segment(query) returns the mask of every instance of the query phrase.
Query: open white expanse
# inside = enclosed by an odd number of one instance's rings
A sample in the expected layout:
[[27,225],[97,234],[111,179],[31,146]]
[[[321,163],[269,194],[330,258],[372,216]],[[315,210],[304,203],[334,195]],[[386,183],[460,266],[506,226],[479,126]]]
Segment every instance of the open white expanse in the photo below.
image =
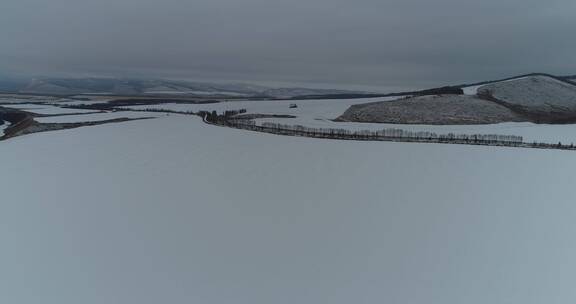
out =
[[[567,144],[576,142],[576,125],[556,125],[536,124],[527,122],[517,123],[507,123],[480,125],[417,125],[395,124],[343,122],[337,122],[331,121],[338,117],[351,105],[380,101],[389,101],[398,99],[398,97],[327,100],[299,100],[277,101],[237,101],[208,104],[165,104],[134,106],[126,107],[133,109],[165,109],[177,111],[215,111],[221,113],[227,110],[233,110],[246,109],[248,113],[291,115],[296,118],[268,118],[256,119],[256,123],[273,122],[291,125],[301,125],[316,128],[339,128],[351,130],[381,130],[385,128],[398,128],[413,131],[428,131],[440,134],[452,133],[465,134],[494,134],[523,136],[524,140],[530,142],[535,141],[539,142],[556,143],[561,142]],[[289,108],[289,104],[296,104],[299,108]]]
[[0,303],[49,303],[68,304],[135,303],[142,304],[175,303],[318,304],[322,303],[459,304],[510,304],[573,303],[576,298],[576,244],[573,240],[576,231],[574,195],[576,152],[448,145],[336,141],[268,135],[205,125],[197,117],[173,115],[155,119],[22,136],[0,143],[0,194],[2,199],[0,217]]
[[43,117],[38,117],[34,119],[41,123],[73,123],[86,122],[101,121],[113,119],[124,118],[133,118],[156,117],[169,116],[173,114],[146,112],[127,112],[124,111],[120,112],[111,112],[90,114],[72,115],[59,116]]
[[[164,104],[136,106],[126,107],[133,109],[167,109],[177,111],[212,111],[223,112],[227,110],[233,110],[246,109],[247,113],[291,115],[301,118],[316,119],[333,119],[339,116],[352,105],[372,102],[398,99],[400,97],[383,97],[381,98],[340,99],[301,100],[256,100],[234,101],[206,104],[176,104],[172,103]],[[290,108],[290,104],[296,104],[298,108]]]
[[91,113],[96,113],[100,111],[80,109],[75,109],[63,108],[58,106],[46,104],[38,105],[40,104],[18,103],[19,104],[4,105],[4,107],[12,108],[35,113],[40,114],[52,115],[55,114]]
[[[556,143],[561,142],[565,144],[576,143],[576,125],[557,125],[535,124],[526,122],[518,123],[508,123],[481,125],[416,125],[344,122],[336,122],[332,121],[339,116],[351,105],[379,101],[394,100],[399,97],[388,97],[384,98],[345,99],[327,100],[276,100],[258,101],[254,100],[236,101],[206,104],[176,104],[172,103],[124,107],[131,109],[164,109],[178,111],[216,111],[221,113],[227,110],[233,110],[246,109],[248,114],[263,114],[292,115],[296,118],[268,118],[256,119],[256,123],[273,122],[292,125],[300,125],[317,128],[339,128],[351,130],[381,130],[385,128],[398,128],[413,131],[424,131],[435,132],[439,134],[455,133],[462,134],[493,134],[522,136],[526,142],[538,141],[536,142]],[[168,115],[163,113],[145,112],[131,112],[127,111],[103,113],[91,110],[62,108],[55,104],[38,104],[21,103],[4,106],[41,114],[93,113],[95,114],[46,117],[39,117],[35,120],[44,123],[54,123],[58,122],[67,123],[76,122],[97,121],[118,118],[161,117]],[[290,108],[290,104],[296,104],[298,108]],[[70,103],[60,103],[65,106]]]

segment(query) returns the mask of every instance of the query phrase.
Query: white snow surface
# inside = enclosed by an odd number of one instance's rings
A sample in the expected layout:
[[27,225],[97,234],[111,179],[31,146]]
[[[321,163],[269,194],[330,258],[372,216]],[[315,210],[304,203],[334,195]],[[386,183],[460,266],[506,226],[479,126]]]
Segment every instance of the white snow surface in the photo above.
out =
[[477,92],[479,88],[483,86],[484,85],[478,85],[474,86],[465,87],[461,88],[463,89],[465,95],[477,95]]
[[[339,128],[351,130],[381,130],[387,128],[397,128],[407,130],[436,132],[440,134],[452,133],[465,134],[494,134],[523,136],[525,141],[533,141],[553,143],[576,143],[576,125],[551,125],[535,124],[526,122],[479,125],[415,125],[371,123],[337,122],[331,121],[343,113],[350,105],[367,103],[371,102],[397,99],[397,97],[380,98],[333,100],[297,100],[275,101],[236,101],[208,104],[168,104],[133,106],[127,108],[140,109],[153,108],[180,111],[210,111],[214,110],[220,113],[226,110],[232,110],[247,109],[247,113],[293,115],[297,118],[268,118],[256,119],[256,123],[273,122],[291,125],[300,125],[317,128]],[[289,104],[297,104],[298,108],[289,108]]]
[[39,114],[49,114],[47,115],[56,114],[82,113],[97,113],[98,111],[91,110],[77,109],[73,109],[63,108],[58,106],[46,104],[29,104],[23,103],[21,104],[17,104],[5,105],[4,107],[22,110]]
[[315,304],[384,303],[399,304],[572,303],[576,297],[573,284],[576,279],[576,243],[572,241],[576,232],[574,193],[576,156],[575,152],[430,144],[336,141],[271,135],[205,125],[196,116],[172,115],[156,119],[51,132],[19,137],[0,143],[2,211],[0,215],[1,303],[48,303],[71,304],[131,303],[148,304],[164,303]]
[[101,121],[113,119],[124,118],[133,118],[156,117],[160,117],[174,115],[172,114],[157,113],[145,112],[116,112],[98,113],[92,114],[70,115],[61,116],[45,117],[38,117],[34,119],[41,123],[73,123],[84,122]]
[[[398,97],[385,97],[381,98],[344,99],[298,100],[259,100],[231,101],[207,104],[177,104],[173,103],[152,105],[132,106],[126,108],[135,109],[144,109],[148,108],[155,109],[166,109],[178,111],[216,111],[220,113],[229,110],[247,109],[247,113],[289,115],[298,116],[299,118],[322,119],[333,119],[338,117],[350,106],[356,104],[360,104],[378,101],[393,100],[398,99]],[[296,104],[299,108],[290,108],[290,104]]]
[[479,85],[464,87],[462,88],[464,92],[465,95],[477,95],[478,91],[478,89],[482,87],[487,85],[500,83],[507,82],[511,82],[528,78],[529,77],[518,77],[520,78],[515,78],[507,80]]
[[10,123],[9,125],[9,122],[5,122],[1,125],[0,126],[0,137],[4,135],[4,130],[9,127]]

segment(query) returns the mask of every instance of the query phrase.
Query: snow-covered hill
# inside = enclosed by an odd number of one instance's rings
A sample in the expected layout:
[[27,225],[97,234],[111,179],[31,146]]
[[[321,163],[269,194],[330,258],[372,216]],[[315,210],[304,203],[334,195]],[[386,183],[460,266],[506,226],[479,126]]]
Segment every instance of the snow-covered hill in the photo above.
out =
[[337,119],[341,121],[384,123],[409,124],[453,125],[458,124],[489,124],[505,122],[511,122],[526,121],[526,119],[503,106],[474,96],[458,95],[433,95],[401,99],[394,101],[380,101],[372,103],[353,105]]
[[347,121],[370,122],[403,123],[448,124],[488,123],[522,121],[529,121],[541,123],[576,123],[576,85],[555,77],[540,74],[519,77],[493,82],[471,85],[461,87],[464,96],[458,95],[437,95],[433,98],[425,97],[408,98],[394,103],[385,102],[369,105],[354,105],[340,118]]
[[563,111],[576,111],[576,86],[550,77],[542,76],[532,76],[519,79],[485,85],[478,89],[478,94],[488,94],[497,99],[512,105],[517,105],[527,109],[531,109],[544,112]]

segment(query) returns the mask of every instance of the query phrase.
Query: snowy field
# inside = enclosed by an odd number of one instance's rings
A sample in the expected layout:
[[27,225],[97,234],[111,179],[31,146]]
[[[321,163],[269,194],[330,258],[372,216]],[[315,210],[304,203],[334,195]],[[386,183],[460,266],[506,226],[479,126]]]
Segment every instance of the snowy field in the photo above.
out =
[[28,103],[32,102],[39,103],[45,103],[54,102],[58,100],[60,99],[42,97],[44,96],[36,96],[34,97],[32,96],[24,98],[22,97],[4,96],[0,96],[0,106],[5,103],[8,104]]
[[5,105],[5,107],[27,111],[39,114],[44,114],[48,115],[59,114],[82,113],[95,113],[99,111],[77,109],[73,109],[63,108],[58,106],[46,104],[40,104],[19,103],[17,104]]
[[345,304],[353,303],[428,304],[511,304],[572,303],[576,296],[573,283],[576,279],[576,244],[572,240],[576,231],[574,195],[576,152],[449,145],[335,141],[270,135],[205,125],[196,116],[170,115],[156,119],[51,132],[14,138],[0,143],[2,211],[0,215],[1,303],[54,303],[65,304],[138,303]]
[[124,118],[134,118],[153,117],[157,117],[170,116],[170,114],[159,113],[141,112],[109,112],[105,113],[86,114],[78,115],[68,115],[64,116],[44,117],[39,117],[34,119],[41,123],[73,123],[86,122],[101,121],[113,119]]
[[104,103],[114,99],[103,99],[83,100],[76,100],[69,99],[65,100],[62,100],[57,102],[53,102],[49,104],[56,105],[70,106],[87,105],[96,104],[100,103]]
[[[165,104],[127,107],[133,109],[167,109],[177,111],[216,111],[220,113],[229,110],[247,109],[247,113],[273,114],[297,116],[294,118],[270,118],[256,119],[256,123],[273,122],[292,125],[300,125],[317,128],[339,128],[353,130],[381,130],[385,128],[398,128],[413,131],[428,131],[440,134],[454,133],[463,134],[491,134],[523,136],[525,141],[533,141],[553,143],[576,143],[576,125],[547,125],[524,122],[520,123],[506,123],[483,125],[416,125],[371,123],[337,122],[331,121],[343,113],[350,105],[398,99],[398,97],[383,98],[354,99],[340,100],[306,100],[274,101],[239,101],[208,104]],[[289,108],[289,104],[297,104],[298,108]]]
[[[207,104],[165,104],[138,106],[131,106],[126,108],[139,109],[144,109],[148,108],[157,109],[167,109],[177,111],[212,111],[223,112],[227,110],[233,110],[246,109],[248,113],[291,115],[303,118],[318,119],[333,119],[339,116],[351,105],[378,101],[393,100],[399,97],[387,98],[340,99],[328,100],[330,99],[320,100],[281,100],[235,101]],[[296,104],[299,108],[290,108],[290,104]]]
[[[177,104],[173,103],[125,107],[131,109],[165,109],[177,111],[216,111],[220,113],[229,110],[247,109],[247,113],[286,115],[296,116],[296,118],[270,118],[256,119],[256,123],[273,122],[319,128],[340,128],[352,130],[381,130],[385,128],[398,128],[411,131],[428,131],[440,134],[454,133],[463,134],[494,134],[523,136],[524,140],[528,142],[534,141],[552,143],[576,143],[576,125],[547,125],[528,123],[506,123],[486,125],[419,125],[337,122],[331,121],[343,113],[350,105],[379,101],[394,100],[399,97],[383,98],[346,99],[326,100],[245,101],[235,101],[207,104]],[[36,118],[37,121],[47,123],[96,121],[117,118],[161,117],[167,115],[153,112],[132,112],[126,111],[111,113],[98,113],[98,111],[61,108],[54,104],[37,104],[21,103],[8,106],[40,114],[96,113],[94,114]],[[298,108],[290,108],[290,104],[296,104]]]

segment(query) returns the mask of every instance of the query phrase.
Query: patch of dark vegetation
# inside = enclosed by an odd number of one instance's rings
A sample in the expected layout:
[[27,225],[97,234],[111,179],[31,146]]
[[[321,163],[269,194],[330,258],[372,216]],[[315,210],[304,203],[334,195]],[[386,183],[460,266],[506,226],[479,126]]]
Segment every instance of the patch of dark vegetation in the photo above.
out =
[[92,112],[85,112],[69,113],[49,114],[44,114],[30,113],[35,117],[52,117],[69,116],[88,115],[96,114],[101,113],[106,113],[109,111],[96,111]]
[[436,88],[416,92],[413,94],[401,94],[404,95],[414,95],[418,96],[435,95],[463,95],[464,93],[463,89],[458,87],[448,86],[444,86],[446,87]]
[[41,123],[37,122],[32,119],[29,120],[24,128],[20,128],[16,130],[12,130],[6,129],[5,134],[0,140],[4,140],[9,138],[35,133],[61,130],[79,128],[79,127],[94,126],[113,123],[117,123],[140,120],[151,119],[155,117],[143,117],[141,118],[121,118],[98,121],[83,122],[73,123]]
[[324,99],[351,99],[368,98],[383,97],[390,96],[392,95],[374,94],[330,94],[326,95],[306,95],[289,98],[289,100],[303,100]]
[[222,102],[220,100],[210,99],[148,99],[136,98],[134,99],[122,99],[112,100],[108,102],[114,105],[121,106],[138,105],[161,104],[171,103],[182,104],[210,104]]
[[0,113],[0,118],[5,121],[7,121],[11,124],[13,125],[25,120],[31,117],[31,116],[28,112],[10,110],[5,112]]
[[78,105],[66,105],[60,106],[64,108],[79,109],[91,110],[110,111],[120,107],[137,106],[147,105],[172,104],[212,104],[222,102],[218,100],[194,100],[172,99],[118,99],[116,100],[112,100],[107,102],[90,104]]
[[242,109],[238,110],[227,110],[220,114],[215,111],[201,111],[196,114],[204,119],[204,121],[208,121],[212,122],[219,121],[226,121],[231,119],[235,119],[238,115],[245,113],[246,113],[246,109]]
[[414,96],[436,95],[447,94],[456,95],[460,95],[465,94],[461,86],[445,86],[443,87],[435,88],[423,90],[415,91],[408,91],[396,93],[384,94],[340,94],[318,95],[314,95],[300,96],[292,98],[292,100],[313,99],[353,99],[366,98],[389,97]]
[[366,98],[388,97],[403,96],[418,96],[433,95],[452,94],[459,95],[464,94],[462,88],[472,86],[484,85],[499,82],[512,80],[525,77],[536,76],[547,76],[572,85],[576,85],[576,76],[556,76],[544,73],[531,73],[497,80],[493,80],[480,82],[441,87],[422,90],[383,94],[338,94],[316,95],[310,95],[294,97],[291,99],[343,99]]
[[30,113],[18,110],[4,108],[0,107],[0,114],[1,120],[10,122],[10,126],[5,129],[3,136],[0,137],[0,141],[1,140],[16,136],[20,132],[26,129],[35,123],[33,117]]
[[119,108],[114,108],[114,111],[122,111],[137,112],[141,112],[162,113],[170,113],[174,114],[191,115],[197,115],[197,113],[193,111],[180,111],[167,109],[157,108],[134,109],[129,108],[125,108],[117,107]]
[[[129,118],[119,118],[106,120],[71,123],[40,123],[34,120],[34,114],[28,112],[15,109],[11,109],[0,107],[0,125],[5,122],[9,122],[11,125],[4,130],[4,135],[0,137],[0,140],[6,140],[6,139],[27,134],[75,128],[87,126],[92,126],[113,123],[118,123],[136,120],[151,119],[155,117]],[[77,113],[73,113],[67,114],[45,115],[49,116],[80,115]],[[93,113],[79,113],[82,114],[95,114]]]
[[292,115],[276,114],[240,114],[242,115],[238,115],[234,116],[234,119],[239,119],[248,120],[266,118],[295,118],[297,117]]

